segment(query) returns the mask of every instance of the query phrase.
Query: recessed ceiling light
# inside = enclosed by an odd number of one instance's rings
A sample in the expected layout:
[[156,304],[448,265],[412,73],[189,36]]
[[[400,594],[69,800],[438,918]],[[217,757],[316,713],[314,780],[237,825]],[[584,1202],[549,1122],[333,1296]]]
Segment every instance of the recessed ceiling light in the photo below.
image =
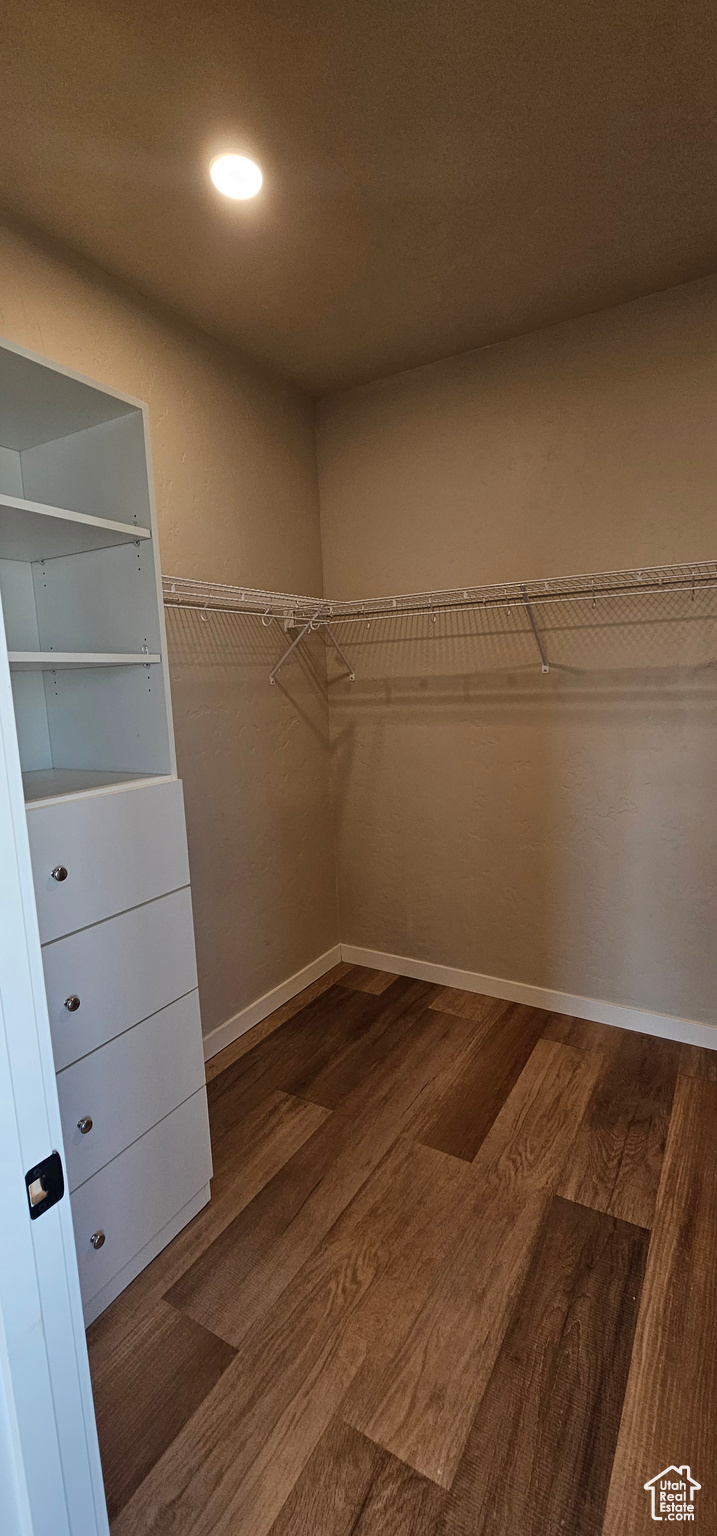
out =
[[256,195],[261,188],[263,179],[261,170],[253,161],[244,156],[233,154],[224,154],[214,159],[210,167],[211,179],[218,190],[224,195],[233,199],[247,199]]

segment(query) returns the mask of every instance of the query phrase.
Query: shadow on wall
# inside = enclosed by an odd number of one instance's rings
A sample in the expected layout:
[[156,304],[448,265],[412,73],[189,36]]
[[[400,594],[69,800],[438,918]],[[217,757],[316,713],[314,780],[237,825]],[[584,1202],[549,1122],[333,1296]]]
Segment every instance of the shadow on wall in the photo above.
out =
[[[605,668],[701,666],[717,662],[717,589],[658,593],[637,593],[575,601],[532,601],[532,609],[551,668],[592,672]],[[409,664],[416,676],[467,674],[540,668],[541,657],[524,603],[511,606],[353,622],[333,625],[352,661],[355,657],[363,677],[403,677]],[[338,669],[334,663],[329,675],[335,677]]]
[[717,592],[631,596],[534,608],[552,670],[545,676],[524,608],[394,620],[341,626],[337,631],[358,676],[353,686],[340,678],[341,664],[329,657],[334,794],[342,937],[345,942],[545,987],[714,1022],[716,989],[717,857],[714,811],[717,681]]
[[[331,817],[328,710],[323,639],[317,636],[298,648],[272,687],[268,675],[288,643],[280,623],[264,629],[260,619],[244,615],[212,613],[205,620],[198,611],[167,609],[168,643],[179,772],[184,781],[204,1032],[208,1032],[338,942]],[[297,892],[311,891],[311,901],[297,900]]]
[[[232,672],[234,687],[269,685],[270,673],[295,638],[295,631],[285,632],[281,621],[273,617],[268,623],[258,616],[170,607],[166,608],[170,662],[178,667],[186,666],[201,674]],[[323,746],[328,750],[327,680],[323,642],[313,635],[296,649],[272,685],[294,712],[298,713]],[[278,713],[276,723],[286,727],[294,716]],[[268,710],[261,710],[260,714],[263,719]]]

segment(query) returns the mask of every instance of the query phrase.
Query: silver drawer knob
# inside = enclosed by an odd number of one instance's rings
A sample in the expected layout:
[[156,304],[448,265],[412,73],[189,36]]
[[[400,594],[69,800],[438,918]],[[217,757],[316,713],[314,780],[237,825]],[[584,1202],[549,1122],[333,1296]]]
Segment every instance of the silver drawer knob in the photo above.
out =
[[53,879],[59,882],[63,882],[67,878],[68,874],[67,868],[61,865],[52,868],[51,875]]
[[80,1006],[80,998],[76,995],[69,995],[64,1001],[64,1005],[67,1010],[72,1013],[78,1010]]
[[93,1121],[90,1117],[84,1116],[77,1122],[77,1127],[83,1136],[87,1134],[93,1129]]
[[93,1249],[98,1250],[105,1244],[105,1233],[101,1229],[91,1234],[90,1241]]

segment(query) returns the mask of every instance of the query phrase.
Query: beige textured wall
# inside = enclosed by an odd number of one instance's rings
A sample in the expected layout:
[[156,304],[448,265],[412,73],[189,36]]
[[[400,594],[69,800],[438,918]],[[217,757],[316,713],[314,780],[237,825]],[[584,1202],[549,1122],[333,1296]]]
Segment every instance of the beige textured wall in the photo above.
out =
[[[0,335],[149,402],[163,570],[178,574],[308,593],[321,592],[321,563],[312,402],[274,379],[55,248],[8,228],[0,232]],[[269,688],[267,672],[283,647],[283,635],[250,619],[216,618],[205,624],[190,614],[170,616],[169,643],[179,770],[185,786],[204,1030],[212,1029],[336,942],[335,875],[328,813],[328,720],[321,650],[285,671],[281,687]]]
[[[523,616],[404,623],[389,646],[381,625],[344,635],[357,665],[357,684],[331,683],[341,930],[343,941],[543,986],[715,1022],[717,1018],[717,853],[714,810],[717,602],[706,599],[642,602],[544,616],[553,669],[542,678]],[[717,280],[710,280],[323,400],[319,408],[318,440],[326,592],[355,596],[714,557],[717,537]]]

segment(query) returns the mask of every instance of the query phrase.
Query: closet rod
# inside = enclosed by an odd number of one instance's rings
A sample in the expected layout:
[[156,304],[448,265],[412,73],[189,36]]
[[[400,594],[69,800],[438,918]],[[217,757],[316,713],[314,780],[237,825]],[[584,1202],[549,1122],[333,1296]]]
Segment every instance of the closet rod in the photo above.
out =
[[162,578],[164,604],[192,609],[202,612],[242,612],[260,617],[266,625],[281,619],[286,630],[311,623],[311,627],[392,619],[402,615],[427,615],[434,618],[440,613],[487,608],[523,607],[530,611],[530,605],[626,597],[639,593],[652,594],[717,588],[717,561],[695,562],[537,580],[467,587],[355,600],[330,600],[168,576]]

